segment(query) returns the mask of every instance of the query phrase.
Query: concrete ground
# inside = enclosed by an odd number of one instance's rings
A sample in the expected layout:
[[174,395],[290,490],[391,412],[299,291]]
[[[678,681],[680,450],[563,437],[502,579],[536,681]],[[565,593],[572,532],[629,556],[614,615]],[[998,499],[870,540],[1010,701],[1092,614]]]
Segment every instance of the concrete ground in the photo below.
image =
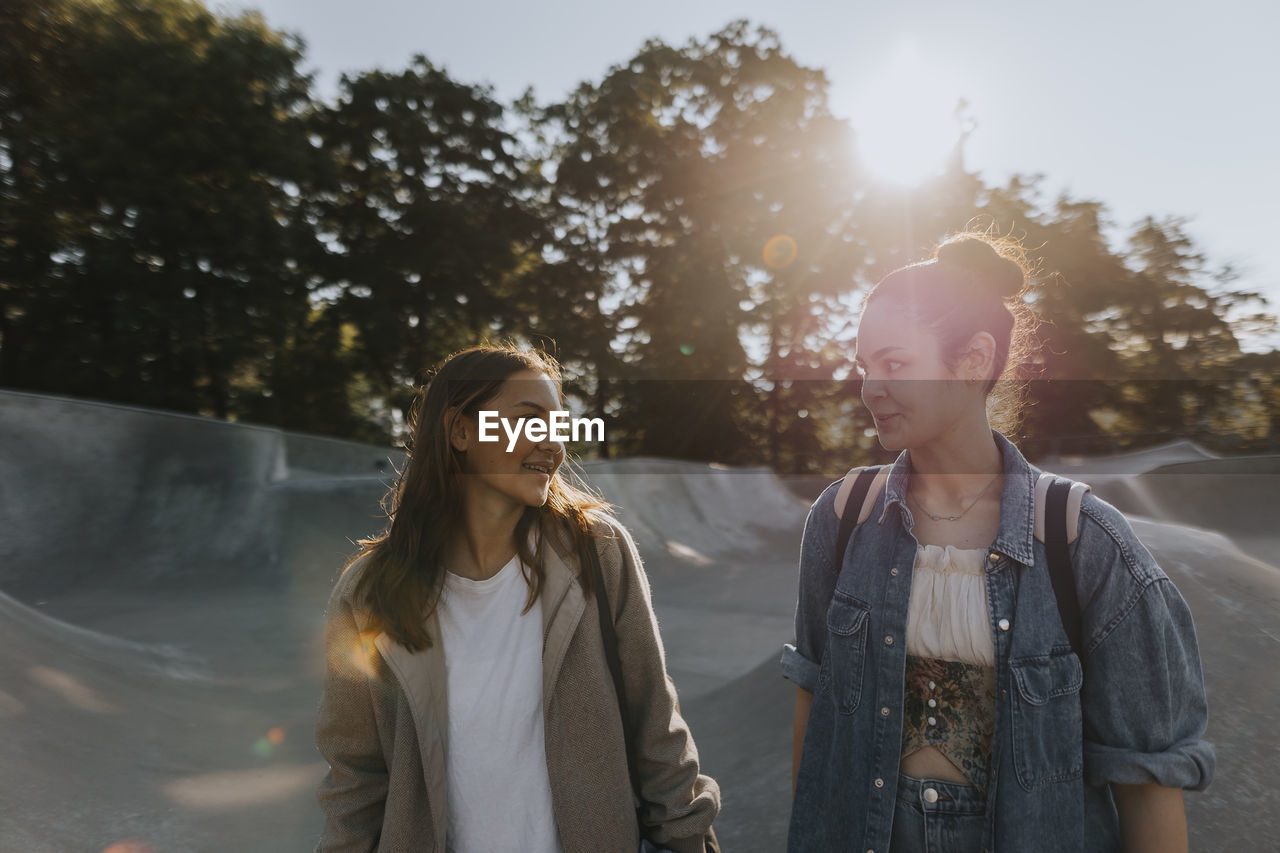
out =
[[[327,592],[357,538],[381,528],[379,501],[400,459],[395,451],[247,426],[34,395],[0,392],[0,731],[0,850],[32,853],[176,853],[180,851],[297,851],[311,849],[322,819],[312,791],[325,770],[311,739],[322,667],[320,635]],[[716,827],[727,851],[783,850],[789,805],[792,688],[779,674],[777,656],[791,632],[800,530],[808,506],[770,472],[654,460],[585,464],[588,478],[617,504],[645,559],[671,671],[707,771],[721,783],[724,808]],[[1280,795],[1266,780],[1280,757],[1280,675],[1279,470],[1276,457],[1219,460],[1189,444],[1105,460],[1056,460],[1048,467],[1093,484],[1099,494],[1138,517],[1135,528],[1188,599],[1197,622],[1212,712],[1209,735],[1218,748],[1218,777],[1208,792],[1187,795],[1194,850],[1264,850],[1273,846]]]

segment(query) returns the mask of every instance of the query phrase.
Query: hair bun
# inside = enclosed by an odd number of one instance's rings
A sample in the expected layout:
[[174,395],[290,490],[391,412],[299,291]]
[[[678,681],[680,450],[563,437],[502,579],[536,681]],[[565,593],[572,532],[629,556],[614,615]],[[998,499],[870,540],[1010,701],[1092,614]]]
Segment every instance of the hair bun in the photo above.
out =
[[963,235],[949,240],[940,245],[935,253],[938,263],[951,267],[963,269],[973,273],[1001,299],[1011,299],[1019,297],[1025,285],[1026,278],[1023,266],[1017,259],[1002,253],[997,245],[985,238],[971,235]]

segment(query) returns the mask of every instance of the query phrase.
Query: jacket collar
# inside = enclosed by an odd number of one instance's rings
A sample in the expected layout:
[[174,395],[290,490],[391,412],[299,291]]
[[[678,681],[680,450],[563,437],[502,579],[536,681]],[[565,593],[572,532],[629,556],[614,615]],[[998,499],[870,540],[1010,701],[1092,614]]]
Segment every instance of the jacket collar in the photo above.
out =
[[554,689],[570,640],[576,631],[586,605],[578,572],[578,560],[567,532],[560,524],[549,529],[544,526],[542,560],[544,573],[540,599],[543,634],[543,703],[544,713],[549,707]]
[[[1004,481],[1001,503],[999,529],[991,550],[1009,556],[1026,566],[1034,564],[1035,490],[1037,473],[1013,444],[999,432],[992,430],[993,439],[1001,452]],[[905,502],[910,471],[910,450],[904,450],[893,464],[885,487],[886,501],[878,523],[883,524],[891,506],[896,504],[906,519],[911,520],[911,513]]]

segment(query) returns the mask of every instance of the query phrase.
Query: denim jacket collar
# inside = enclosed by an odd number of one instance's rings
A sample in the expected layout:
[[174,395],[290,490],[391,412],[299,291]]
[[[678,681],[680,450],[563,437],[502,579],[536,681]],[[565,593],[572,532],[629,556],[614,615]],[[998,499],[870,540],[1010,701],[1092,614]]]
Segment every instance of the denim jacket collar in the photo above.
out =
[[[1035,487],[1038,474],[1011,442],[997,431],[992,430],[993,439],[1001,452],[1004,478],[999,530],[992,547],[993,551],[1006,555],[1027,566],[1034,565],[1033,543],[1034,539]],[[883,524],[892,505],[897,504],[907,520],[911,518],[906,498],[910,469],[910,450],[904,450],[893,464],[886,485],[886,500],[878,523]]]

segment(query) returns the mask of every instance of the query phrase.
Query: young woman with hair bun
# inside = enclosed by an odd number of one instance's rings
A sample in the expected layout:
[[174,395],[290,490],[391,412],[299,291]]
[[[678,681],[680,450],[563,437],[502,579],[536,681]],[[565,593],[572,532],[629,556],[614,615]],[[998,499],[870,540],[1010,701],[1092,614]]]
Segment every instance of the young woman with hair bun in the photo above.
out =
[[[1076,484],[1067,500],[1065,539],[1078,622],[1060,607],[1050,570],[1040,473],[992,423],[1011,425],[1018,410],[1016,371],[1029,352],[1031,314],[1021,298],[1025,284],[1023,257],[1017,244],[966,234],[941,243],[932,260],[899,269],[878,282],[865,299],[854,359],[882,447],[902,453],[878,473],[858,505],[849,502],[858,470],[826,489],[810,510],[803,536],[794,641],[783,648],[782,672],[797,685],[790,850],[884,853],[1078,853],[1082,851],[1187,851],[1182,790],[1207,787],[1214,771],[1214,748],[1204,740],[1207,706],[1195,632],[1188,606],[1119,511]],[[837,554],[841,520],[856,513],[848,546]]]

